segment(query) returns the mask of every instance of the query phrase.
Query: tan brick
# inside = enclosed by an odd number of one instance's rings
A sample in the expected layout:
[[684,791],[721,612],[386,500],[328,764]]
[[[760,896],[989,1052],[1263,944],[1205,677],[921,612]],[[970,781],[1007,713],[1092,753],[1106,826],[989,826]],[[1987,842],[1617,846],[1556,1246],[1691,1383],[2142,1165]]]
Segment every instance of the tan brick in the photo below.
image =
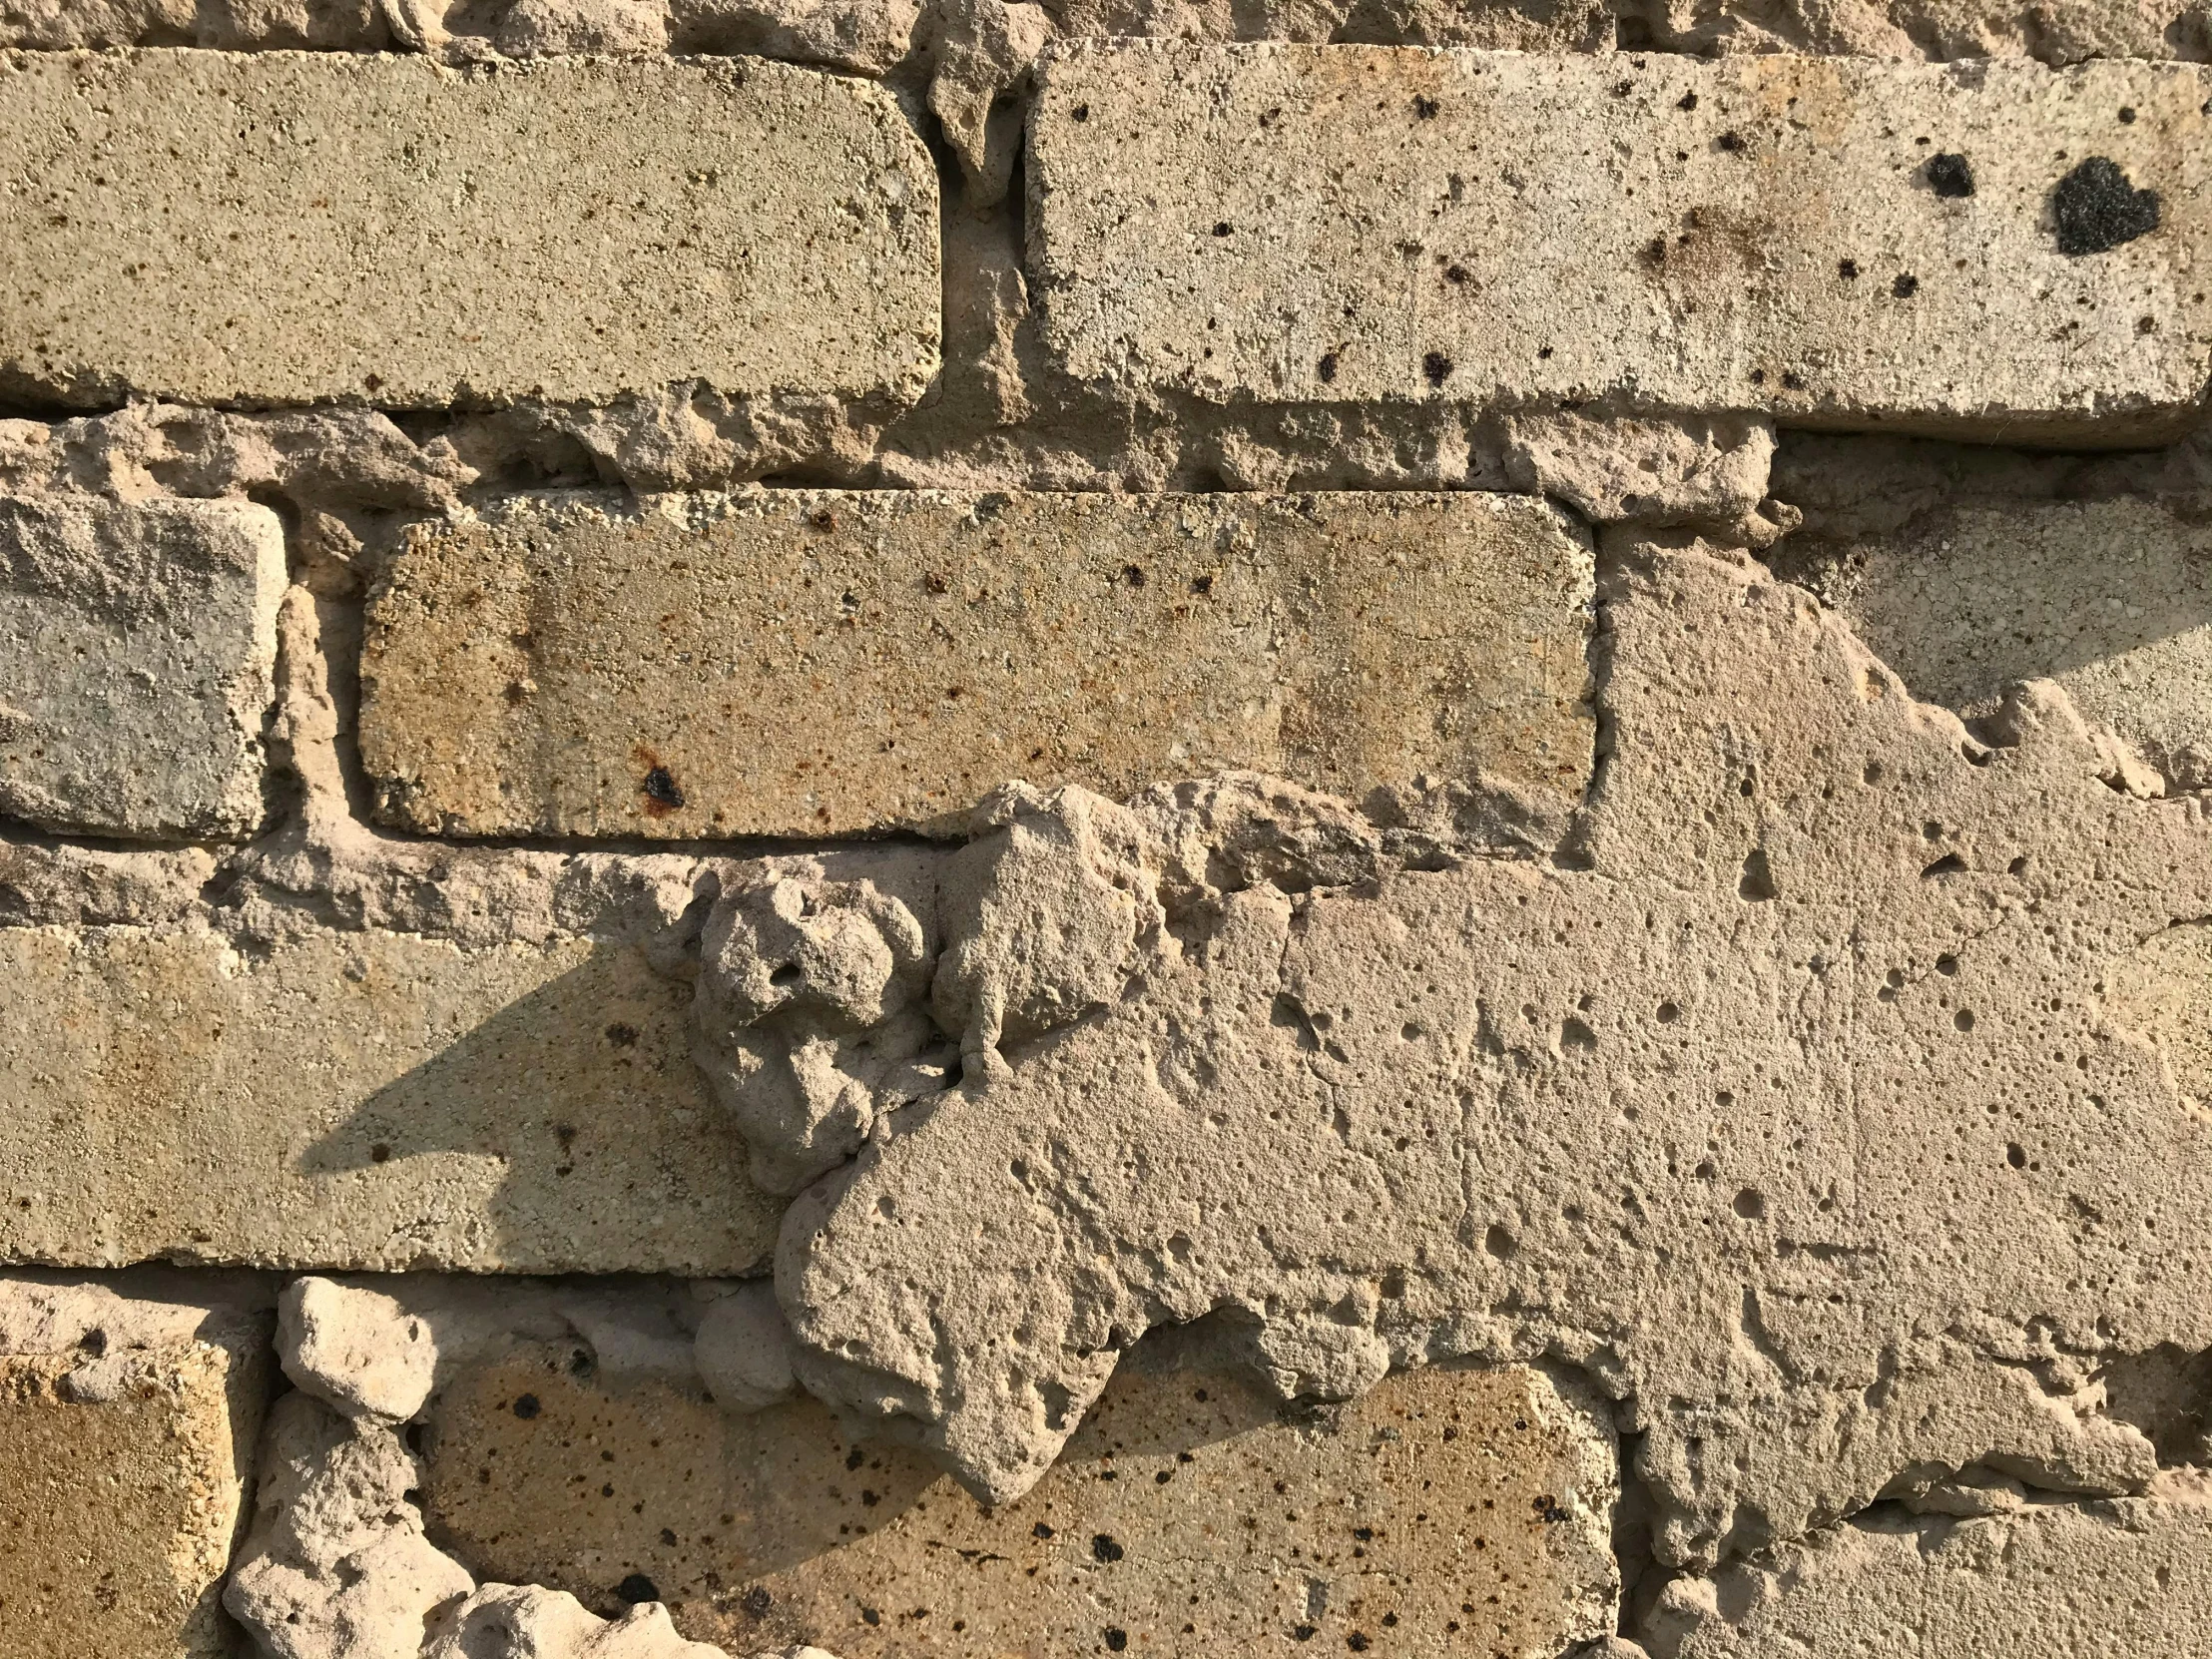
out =
[[1806,568],[1868,644],[1903,676],[1916,695],[1973,715],[1989,713],[2009,681],[2054,678],[2088,719],[2115,729],[2178,785],[2212,786],[2212,525],[2158,501],[2124,498],[2089,502],[2008,502],[1947,507],[1915,517],[1898,533],[1816,539],[1791,552],[1790,570]]
[[419,526],[373,601],[363,661],[362,751],[388,822],[445,833],[545,832],[671,836],[851,831],[944,819],[1011,777],[1125,794],[1146,783],[1249,767],[1357,799],[1376,786],[1483,769],[1541,794],[1577,796],[1589,766],[1593,728],[1585,698],[1591,557],[1585,542],[1540,501],[1478,494],[1142,497],[767,492],[728,497],[670,497],[636,510],[603,493],[515,498],[474,522]]
[[757,1262],[772,1241],[778,1212],[745,1178],[743,1146],[722,1125],[685,1051],[689,987],[655,975],[637,948],[577,941],[471,950],[405,934],[329,932],[245,956],[208,931],[0,929],[0,1258],[103,1265],[154,1256],[323,1267],[461,1267],[478,1270],[739,1272]]
[[[12,1659],[229,1659],[232,1649],[217,1602],[241,1512],[254,1441],[272,1373],[265,1320],[202,1297],[147,1303],[116,1296],[103,1286],[0,1279],[0,1617]],[[204,1278],[197,1290],[223,1294]]]
[[54,830],[128,835],[235,834],[252,830],[263,820],[263,726],[274,692],[277,608],[287,576],[282,528],[274,511],[243,501],[153,501],[133,504],[55,495],[44,499],[0,496],[0,812]]
[[397,407],[517,398],[602,399],[696,377],[731,393],[801,392],[912,400],[936,369],[938,342],[936,183],[929,159],[888,93],[858,81],[772,63],[569,60],[453,71],[419,57],[153,50],[107,55],[0,55],[1,192],[16,205],[0,244],[0,390],[100,403],[134,392],[205,402],[282,403],[354,397]]
[[1234,1373],[1130,1360],[1053,1471],[1019,1501],[989,1511],[913,1453],[847,1440],[827,1410],[808,1398],[737,1417],[667,1381],[608,1384],[579,1373],[572,1345],[520,1342],[452,1378],[431,1404],[426,1501],[433,1529],[481,1575],[562,1586],[606,1612],[623,1605],[615,1588],[637,1573],[672,1607],[679,1629],[739,1653],[806,1639],[852,1659],[930,1652],[1089,1656],[1124,1635],[1130,1652],[1342,1653],[1357,1634],[1378,1654],[1501,1653],[1547,1659],[1610,1628],[1617,1581],[1608,1536],[1616,1482],[1610,1433],[1536,1372],[1433,1369],[1393,1377],[1355,1403],[1313,1415],[1287,1411]]
[[[2212,362],[2212,311],[2201,267],[2212,245],[2212,79],[2197,67],[2097,62],[2058,75],[2034,63],[1923,65],[1746,54],[1710,63],[1679,55],[1542,56],[1289,45],[1208,47],[1143,41],[1069,46],[1046,61],[1030,133],[1031,275],[1049,342],[1077,376],[1265,400],[1609,398],[1631,407],[1768,409],[1793,421],[2034,436],[2176,429],[2187,420]],[[2160,197],[2158,229],[2094,255],[2062,253],[2051,211],[2059,181],[2094,157]],[[1964,157],[1974,194],[1938,195],[1927,166],[1935,156]]]

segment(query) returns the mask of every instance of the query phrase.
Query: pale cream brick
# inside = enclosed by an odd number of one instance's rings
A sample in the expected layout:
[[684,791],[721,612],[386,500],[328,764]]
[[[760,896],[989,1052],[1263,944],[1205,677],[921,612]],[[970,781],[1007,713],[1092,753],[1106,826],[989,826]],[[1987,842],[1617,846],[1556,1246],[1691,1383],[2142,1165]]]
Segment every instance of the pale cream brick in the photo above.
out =
[[272,1375],[267,1292],[226,1277],[143,1274],[76,1283],[48,1273],[0,1278],[0,1624],[13,1659],[228,1659],[234,1649],[217,1603],[243,1505],[253,1446]]
[[1585,703],[1591,557],[1585,540],[1541,501],[1479,494],[1149,497],[767,492],[727,497],[669,497],[639,509],[604,493],[515,498],[475,521],[420,526],[372,601],[363,661],[362,751],[388,822],[444,833],[546,832],[669,836],[854,831],[944,819],[1011,777],[1125,794],[1146,783],[1250,767],[1352,798],[1428,773],[1487,772],[1552,799],[1578,796],[1590,762],[1593,722]]
[[1284,1407],[1237,1371],[1132,1356],[1056,1466],[1020,1501],[986,1510],[916,1453],[851,1439],[821,1404],[804,1397],[749,1415],[729,1415],[684,1381],[610,1377],[583,1343],[514,1339],[451,1371],[427,1410],[425,1502],[432,1529],[481,1575],[564,1587],[605,1613],[637,1597],[667,1601],[681,1630],[738,1654],[805,1640],[856,1659],[928,1652],[1069,1656],[1099,1653],[1496,1653],[1545,1659],[1611,1629],[1618,1582],[1609,1533],[1617,1489],[1612,1433],[1597,1412],[1539,1372],[1430,1369],[1394,1376],[1355,1402],[1317,1414]]
[[638,948],[579,941],[473,950],[399,933],[323,933],[247,956],[205,929],[0,929],[0,1258],[105,1265],[157,1255],[316,1267],[461,1267],[475,1270],[744,1272],[772,1243],[778,1210],[743,1175],[743,1146],[723,1127],[685,1050],[689,987],[654,974]]
[[[2105,440],[2179,426],[2193,409],[2212,360],[2210,76],[2194,66],[2096,62],[2061,74],[2024,62],[1928,65],[1750,55],[1709,62],[1673,55],[1530,56],[1355,47],[1201,47],[1150,41],[1072,45],[1045,59],[1030,137],[1031,275],[1047,340],[1076,375],[1231,400],[1613,399],[1632,408],[1765,409],[1798,422]],[[2052,219],[2060,182],[2096,157],[2116,165],[2127,186],[2090,174],[2088,242],[2144,232],[2093,254],[2068,255]],[[2133,192],[2157,193],[2157,228]]]
[[91,402],[135,392],[203,402],[284,403],[353,397],[397,407],[544,397],[595,401],[695,377],[730,393],[793,392],[912,400],[935,371],[938,351],[937,189],[929,158],[889,95],[865,83],[767,62],[561,60],[453,72],[423,58],[148,51],[111,55],[0,55],[0,129],[10,133],[0,190],[13,204],[0,245],[0,389]]
[[262,821],[263,727],[274,692],[276,615],[287,571],[281,524],[270,509],[240,501],[112,502],[90,497],[0,498],[0,812],[54,830],[128,835],[241,834]]

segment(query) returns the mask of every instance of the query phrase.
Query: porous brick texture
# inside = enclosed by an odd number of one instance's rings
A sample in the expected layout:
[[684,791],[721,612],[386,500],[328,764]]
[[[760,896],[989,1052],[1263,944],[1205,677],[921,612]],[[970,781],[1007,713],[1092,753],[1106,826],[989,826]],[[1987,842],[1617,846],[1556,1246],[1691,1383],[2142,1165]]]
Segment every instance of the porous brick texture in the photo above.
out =
[[1256,1654],[1717,1659],[1898,1652],[2212,1655],[2212,9],[2194,0],[15,0],[0,16],[0,1648],[49,1659],[874,1659]]

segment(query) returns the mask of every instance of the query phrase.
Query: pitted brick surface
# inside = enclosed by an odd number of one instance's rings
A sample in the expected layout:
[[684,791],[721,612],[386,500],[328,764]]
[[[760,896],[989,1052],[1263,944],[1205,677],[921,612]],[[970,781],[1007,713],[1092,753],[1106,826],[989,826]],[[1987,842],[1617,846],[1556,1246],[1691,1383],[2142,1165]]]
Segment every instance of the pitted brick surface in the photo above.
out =
[[149,1256],[321,1267],[742,1272],[763,1256],[777,1213],[753,1188],[685,1053],[683,988],[652,973],[637,948],[576,941],[472,950],[398,933],[318,934],[265,953],[243,953],[205,929],[15,929],[0,930],[0,981],[13,989],[0,1008],[0,1259],[108,1266]]
[[910,402],[938,367],[936,176],[891,98],[853,81],[777,64],[576,61],[445,70],[421,58],[148,51],[116,55],[0,55],[0,123],[12,136],[0,182],[14,206],[0,250],[0,394],[103,403],[134,394],[249,405],[359,399],[386,406],[612,398],[694,378],[729,394],[800,393]]
[[1341,494],[1119,498],[1096,495],[772,492],[629,503],[603,494],[516,498],[469,522],[417,528],[370,605],[361,747],[387,820],[412,830],[459,834],[806,835],[950,822],[1009,776],[1125,794],[1156,780],[1252,767],[1357,800],[1427,775],[1490,774],[1510,787],[1560,803],[1580,793],[1595,729],[1584,701],[1591,559],[1585,538],[1539,501],[1488,495]]
[[[2212,368],[2212,312],[2203,266],[2212,253],[2211,78],[2197,68],[2097,63],[2059,74],[2031,65],[1925,66],[1752,55],[1708,63],[1671,55],[1550,57],[1288,45],[1213,48],[1140,42],[1078,44],[1045,59],[1030,140],[1030,267],[1049,342],[1074,375],[1229,400],[1461,399],[1480,402],[1608,397],[1633,407],[1766,409],[1798,421],[2095,441],[2182,427]],[[2157,229],[2084,257],[2069,257],[2051,226],[2053,193],[2085,156],[2158,196]],[[1928,169],[1936,156],[1963,156],[1972,195],[1940,195]]]

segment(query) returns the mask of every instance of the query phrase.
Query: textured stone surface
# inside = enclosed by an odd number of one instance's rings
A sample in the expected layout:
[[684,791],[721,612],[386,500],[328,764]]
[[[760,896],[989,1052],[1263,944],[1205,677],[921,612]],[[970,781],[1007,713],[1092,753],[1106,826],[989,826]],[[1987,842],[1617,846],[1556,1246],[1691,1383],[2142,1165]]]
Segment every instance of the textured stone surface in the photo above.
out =
[[695,378],[727,392],[915,397],[938,365],[936,176],[892,99],[858,82],[772,64],[569,61],[453,72],[413,58],[144,52],[102,57],[20,54],[0,58],[0,122],[13,138],[0,185],[18,205],[0,249],[0,392],[101,403],[130,392],[210,402],[282,403],[349,397],[402,406],[543,397],[597,400]]
[[737,1652],[797,1640],[821,1641],[849,1659],[925,1652],[1090,1655],[1118,1629],[1132,1652],[1296,1652],[1316,1638],[1338,1652],[1357,1634],[1377,1654],[1498,1653],[1544,1659],[1611,1626],[1616,1579],[1608,1532],[1616,1490],[1610,1431],[1538,1372],[1429,1370],[1396,1377],[1342,1411],[1286,1412],[1248,1378],[1191,1360],[1204,1344],[1175,1335],[1138,1353],[1050,1474],[1019,1502],[986,1511],[911,1451],[853,1443],[812,1399],[731,1418],[680,1377],[624,1377],[577,1365],[577,1344],[516,1339],[449,1373],[427,1410],[426,1504],[434,1534],[481,1572],[563,1586],[606,1613],[652,1587],[685,1631]]
[[[1672,56],[1547,58],[1337,47],[1196,47],[1151,43],[1073,46],[1044,60],[1030,142],[1031,274],[1048,341],[1076,375],[1238,400],[1613,398],[1632,407],[1768,409],[1791,420],[2110,441],[2124,432],[2179,429],[2212,366],[2212,303],[2201,267],[2212,241],[2206,74],[2189,67],[2094,64],[2060,75],[2019,63],[1934,67],[1750,56],[1709,64]],[[2083,157],[2106,158],[2160,200],[2159,229],[2089,257],[2068,258],[2049,224],[2055,187]],[[1927,168],[1936,155],[1964,156],[1974,194],[1939,196]]]
[[1974,716],[1990,712],[2007,682],[2046,676],[2062,685],[2085,717],[2116,730],[2176,787],[2212,787],[2212,515],[2202,506],[2123,498],[2103,501],[1963,504],[1918,515],[1894,534],[1792,545],[1783,569],[1805,574],[1920,696]]
[[2154,1047],[2108,1012],[2107,976],[2149,936],[2212,912],[2212,835],[2201,799],[2139,802],[2107,784],[2104,757],[2054,687],[2029,688],[1981,744],[1906,688],[1801,590],[1691,554],[1629,567],[1601,613],[1610,755],[1562,859],[1360,873],[1352,860],[1267,876],[1218,857],[1204,883],[1109,809],[1043,801],[966,850],[985,904],[945,945],[941,968],[1034,1011],[994,1030],[984,1001],[961,1030],[963,1081],[916,1104],[786,1216],[777,1275],[808,1388],[916,1435],[975,1488],[1004,1501],[1035,1481],[1126,1344],[1150,1326],[1235,1307],[1284,1393],[1355,1394],[1396,1362],[1445,1354],[1574,1356],[1631,1404],[1663,1558],[1688,1562],[1749,1549],[1986,1458],[2051,1490],[2135,1491],[2156,1468],[2151,1441],[2103,1411],[2093,1368],[2155,1347],[2212,1348],[2195,1266],[2212,1247],[2196,1192],[2212,1174],[2212,1127],[2180,1098]]
[[743,1149],[716,1123],[709,1095],[685,1056],[686,987],[653,974],[638,948],[571,941],[470,951],[397,933],[315,934],[263,955],[242,955],[207,930],[116,930],[0,929],[0,1257],[100,1265],[150,1256],[325,1267],[449,1266],[510,1271],[743,1271],[767,1249],[777,1214],[742,1175]]
[[266,507],[238,501],[117,502],[71,497],[0,497],[0,813],[49,829],[125,835],[238,834],[262,821],[263,726],[273,697],[277,608],[286,579],[281,522]]
[[308,1394],[294,1392],[276,1401],[259,1449],[252,1525],[224,1596],[225,1607],[246,1627],[268,1659],[414,1659],[423,1647],[435,1612],[458,1604],[476,1588],[470,1574],[430,1543],[410,1494],[420,1485],[420,1462],[391,1425],[348,1421]]
[[840,832],[949,819],[1010,776],[1126,794],[1149,781],[1254,767],[1354,798],[1433,772],[1462,777],[1477,769],[1554,800],[1580,793],[1594,729],[1585,705],[1590,554],[1583,539],[1540,502],[1478,494],[1145,497],[776,492],[666,499],[632,511],[607,495],[517,498],[472,523],[417,528],[373,601],[363,660],[362,753],[389,822],[443,833],[552,832],[675,836]]
[[217,1602],[236,1533],[269,1378],[267,1292],[230,1278],[139,1274],[99,1283],[35,1274],[0,1277],[0,1615],[12,1659],[228,1659],[233,1646]]
[[2024,1659],[2067,1659],[2082,1653],[2198,1655],[2212,1648],[2212,1495],[2201,1475],[2164,1480],[2154,1496],[2091,1505],[2035,1507],[1979,1519],[1875,1517],[1784,1546],[1772,1561],[1730,1568],[1715,1581],[1682,1580],[1670,1585],[1653,1617],[1646,1645],[1653,1659],[1794,1659],[1806,1653],[2005,1653]]

